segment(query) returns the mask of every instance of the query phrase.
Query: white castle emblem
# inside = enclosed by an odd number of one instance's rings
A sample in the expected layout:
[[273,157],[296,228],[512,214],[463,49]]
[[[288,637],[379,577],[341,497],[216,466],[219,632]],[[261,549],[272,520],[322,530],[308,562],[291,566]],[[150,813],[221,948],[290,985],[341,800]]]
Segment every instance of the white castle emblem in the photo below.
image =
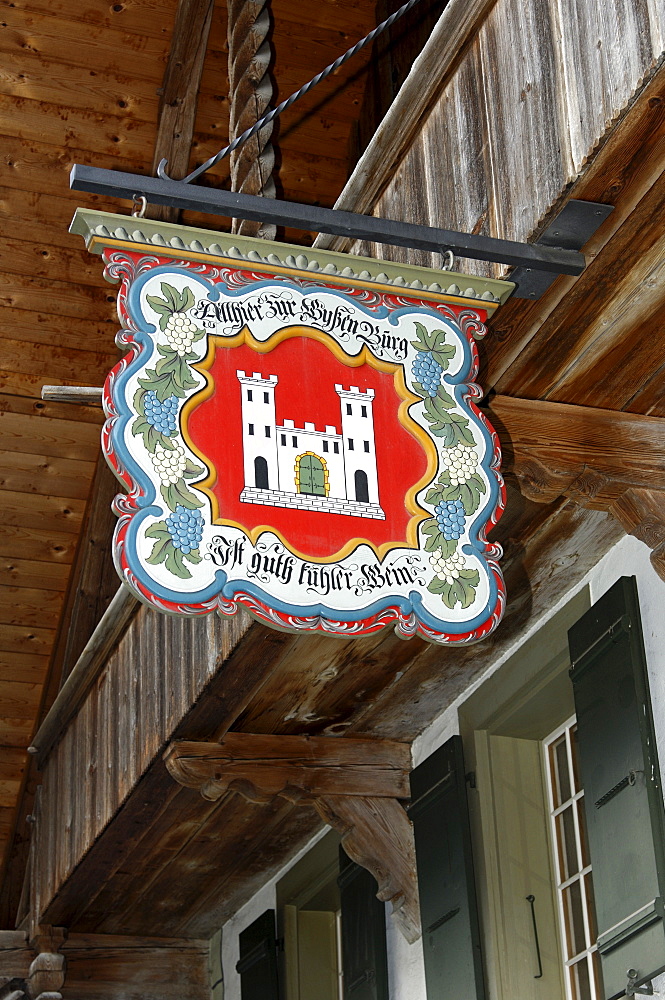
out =
[[244,468],[244,488],[239,496],[242,502],[379,519],[386,519],[379,502],[373,415],[374,389],[361,390],[355,386],[345,389],[337,383],[335,389],[340,399],[341,433],[331,424],[318,431],[313,423],[305,422],[304,428],[295,428],[293,420],[287,420],[281,425],[276,424],[275,392],[279,376],[237,371],[241,391]]

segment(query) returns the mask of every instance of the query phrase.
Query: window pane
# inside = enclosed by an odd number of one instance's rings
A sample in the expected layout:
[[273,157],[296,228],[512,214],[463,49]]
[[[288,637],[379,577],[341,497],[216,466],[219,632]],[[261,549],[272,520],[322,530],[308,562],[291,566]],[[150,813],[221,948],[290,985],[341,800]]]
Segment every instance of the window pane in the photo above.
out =
[[571,793],[568,763],[568,758],[566,740],[564,734],[552,747],[553,780],[555,804],[558,806],[571,797]]
[[587,959],[586,957],[571,967],[570,972],[572,991],[574,1000],[592,1000],[592,996]]
[[572,757],[572,763],[574,782],[575,786],[574,791],[578,791],[582,789],[581,780],[579,774],[579,762],[578,739],[577,726],[571,732],[570,737]]
[[586,819],[583,799],[577,800],[577,813],[580,836],[580,840],[582,852],[582,867],[586,867],[591,863],[588,846],[586,827]]
[[557,838],[559,846],[559,881],[563,882],[579,871],[577,848],[575,837],[573,806],[569,806],[556,817],[557,831]]
[[592,873],[586,875],[584,880],[585,884],[586,898],[590,936],[590,945],[596,944],[597,939],[597,930],[595,920],[595,908],[593,886]]
[[563,890],[563,898],[569,959],[585,950],[587,945],[584,924],[580,881],[576,880],[570,886]]

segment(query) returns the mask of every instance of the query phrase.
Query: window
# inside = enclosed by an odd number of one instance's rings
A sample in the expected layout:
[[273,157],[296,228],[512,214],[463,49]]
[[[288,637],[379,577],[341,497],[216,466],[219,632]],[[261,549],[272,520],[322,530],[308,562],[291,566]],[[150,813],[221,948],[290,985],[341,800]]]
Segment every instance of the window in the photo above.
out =
[[346,405],[346,411],[347,415],[352,415],[352,405],[348,403]]
[[328,453],[329,449],[329,442],[324,440],[322,443],[322,449],[324,453]]
[[250,436],[254,436],[254,425],[255,424],[251,423],[248,426],[248,432]]
[[253,397],[253,392],[250,388],[247,391],[247,400],[252,403]]
[[585,794],[580,786],[576,720],[571,718],[554,732],[544,743],[547,794],[556,876],[556,887],[562,947],[566,972],[566,995],[569,1000],[595,1000],[602,997],[597,951],[591,866],[588,851],[583,799]]
[[292,436],[292,445],[293,447],[297,447],[298,441],[297,436]]
[[364,404],[361,407],[361,416],[364,418],[368,417],[367,416],[367,408]]
[[354,481],[356,500],[363,503],[369,503],[368,479],[366,473],[362,470],[356,470],[354,474]]
[[364,441],[364,449],[365,453],[369,453],[370,451],[370,442],[368,441]]
[[333,446],[333,450],[334,454],[339,454],[339,443],[334,441]]
[[263,398],[264,404],[269,404],[270,398],[268,391],[263,393]]
[[257,456],[254,461],[255,477],[255,486],[260,489],[269,489],[269,480],[268,465],[266,459],[261,456]]
[[281,436],[281,444],[282,446],[286,446],[286,436],[287,435],[283,434]]
[[354,449],[354,440],[350,438],[346,440],[348,440],[348,447],[349,451],[353,451]]
[[265,426],[265,436],[266,438],[270,438],[271,436],[271,430],[269,426]]

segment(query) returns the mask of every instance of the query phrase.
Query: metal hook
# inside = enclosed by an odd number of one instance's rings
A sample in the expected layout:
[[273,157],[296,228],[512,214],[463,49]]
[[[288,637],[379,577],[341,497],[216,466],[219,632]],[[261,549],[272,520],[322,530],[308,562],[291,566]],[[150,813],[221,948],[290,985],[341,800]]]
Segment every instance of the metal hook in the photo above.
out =
[[455,257],[452,250],[448,249],[441,252],[442,261],[441,270],[448,272],[453,270],[455,262]]
[[132,217],[143,218],[147,207],[147,200],[145,196],[137,194],[133,194],[133,208],[131,213]]

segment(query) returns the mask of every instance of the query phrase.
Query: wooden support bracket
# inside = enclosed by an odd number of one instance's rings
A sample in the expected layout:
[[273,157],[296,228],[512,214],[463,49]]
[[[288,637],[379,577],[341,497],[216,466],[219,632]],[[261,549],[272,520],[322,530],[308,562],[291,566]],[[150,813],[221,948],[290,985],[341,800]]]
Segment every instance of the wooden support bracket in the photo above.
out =
[[395,921],[408,941],[413,943],[420,934],[419,906],[412,824],[399,800],[410,797],[409,780],[411,754],[409,745],[388,740],[228,733],[220,743],[173,742],[163,756],[169,772],[178,783],[199,790],[204,798],[217,800],[228,791],[236,791],[252,802],[265,803],[279,795],[295,803],[311,805],[325,821],[342,834],[342,842],[350,857],[373,874],[379,885],[377,897],[392,904]]
[[563,495],[584,508],[606,511],[618,519],[627,532],[633,534],[652,549],[651,561],[658,574],[665,580],[665,419],[603,409],[496,395],[491,402],[491,419],[500,434],[507,469],[514,473],[523,494],[533,501],[550,503]]
[[64,955],[60,954],[60,950],[66,939],[67,933],[65,928],[40,925],[30,940],[30,946],[38,953],[29,968],[26,980],[27,997],[31,1000],[62,1000],[61,990],[65,981],[66,964]]

